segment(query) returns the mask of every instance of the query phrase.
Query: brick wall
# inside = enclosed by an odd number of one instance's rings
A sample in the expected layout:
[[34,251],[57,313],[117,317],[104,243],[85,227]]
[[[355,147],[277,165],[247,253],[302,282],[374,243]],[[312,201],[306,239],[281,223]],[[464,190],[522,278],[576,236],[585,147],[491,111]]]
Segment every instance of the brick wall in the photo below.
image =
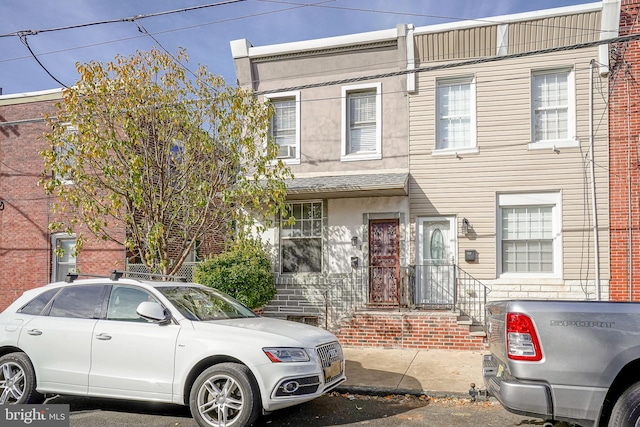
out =
[[[610,103],[609,115],[610,131],[610,162],[609,166],[610,178],[610,225],[611,261],[610,300],[640,300],[640,153],[638,149],[640,142],[640,122],[638,108],[640,100],[638,82],[640,82],[640,49],[638,40],[611,46],[611,74],[609,79]],[[621,4],[620,23],[620,36],[640,33],[640,25],[638,13],[639,0],[623,0]]]
[[485,350],[484,338],[470,335],[468,326],[458,324],[456,313],[445,311],[435,311],[433,312],[421,312],[399,313],[369,312],[357,313],[343,324],[339,331],[335,333],[342,345],[346,346],[363,347],[425,349],[470,350]]
[[[5,207],[0,212],[0,311],[26,290],[48,283],[51,279],[52,254],[50,233],[47,226],[52,221],[51,208],[52,200],[37,183],[43,172],[43,162],[39,153],[47,145],[42,136],[47,129],[45,122],[40,120],[45,113],[52,113],[54,99],[50,96],[27,103],[22,97],[10,104],[5,99],[0,106],[0,122],[24,122],[0,127],[0,199]],[[106,274],[114,268],[123,268],[124,254],[122,247],[113,243],[91,240],[77,259],[77,268],[86,273]]]

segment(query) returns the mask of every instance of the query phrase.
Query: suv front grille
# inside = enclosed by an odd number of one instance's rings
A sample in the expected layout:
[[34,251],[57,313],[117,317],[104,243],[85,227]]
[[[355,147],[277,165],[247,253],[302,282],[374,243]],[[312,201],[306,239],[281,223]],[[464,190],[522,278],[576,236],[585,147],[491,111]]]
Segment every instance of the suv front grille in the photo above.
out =
[[344,368],[344,356],[340,345],[337,341],[316,347],[316,350],[322,365],[323,370],[325,374],[325,383],[328,384],[334,381],[342,375]]

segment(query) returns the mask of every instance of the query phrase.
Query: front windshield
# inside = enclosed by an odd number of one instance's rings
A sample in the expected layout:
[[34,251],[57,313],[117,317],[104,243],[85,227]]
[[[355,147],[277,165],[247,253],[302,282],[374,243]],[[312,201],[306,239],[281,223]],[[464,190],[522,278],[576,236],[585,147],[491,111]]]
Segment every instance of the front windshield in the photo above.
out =
[[157,289],[188,319],[203,321],[240,318],[253,317],[257,317],[252,311],[233,298],[216,290],[204,288],[187,286],[162,286]]

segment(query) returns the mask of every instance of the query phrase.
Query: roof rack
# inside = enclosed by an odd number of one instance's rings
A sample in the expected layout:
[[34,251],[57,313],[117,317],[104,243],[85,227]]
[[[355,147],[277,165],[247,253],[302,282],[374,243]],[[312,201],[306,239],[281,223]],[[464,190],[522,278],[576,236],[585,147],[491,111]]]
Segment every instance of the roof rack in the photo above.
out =
[[139,278],[130,276],[144,276],[152,280],[156,278],[164,278],[171,279],[182,282],[187,282],[187,278],[184,276],[166,275],[153,273],[137,272],[126,271],[112,270],[109,276],[102,275],[88,274],[68,273],[65,277],[64,281],[67,283],[72,283],[80,277],[108,278],[111,280],[116,281],[121,278],[126,276],[130,278]]
[[69,273],[65,276],[64,281],[67,283],[71,283],[78,279],[80,277],[87,277],[104,278],[109,277],[104,275],[86,274],[73,273]]
[[124,276],[132,277],[130,276],[145,276],[152,280],[156,278],[162,278],[171,279],[182,282],[187,282],[187,277],[183,276],[169,275],[154,273],[139,272],[125,271],[113,270],[110,276],[111,280],[117,280]]

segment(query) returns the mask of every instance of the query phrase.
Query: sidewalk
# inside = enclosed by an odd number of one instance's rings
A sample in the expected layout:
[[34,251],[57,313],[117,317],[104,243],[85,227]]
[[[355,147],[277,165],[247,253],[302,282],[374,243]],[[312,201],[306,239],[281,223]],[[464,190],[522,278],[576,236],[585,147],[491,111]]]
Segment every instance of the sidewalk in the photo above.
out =
[[355,393],[374,393],[425,394],[433,396],[469,395],[470,383],[475,383],[477,389],[483,389],[482,370],[482,351],[430,350],[402,349],[387,349],[344,347],[343,351],[345,356],[347,381],[339,386],[338,390]]

